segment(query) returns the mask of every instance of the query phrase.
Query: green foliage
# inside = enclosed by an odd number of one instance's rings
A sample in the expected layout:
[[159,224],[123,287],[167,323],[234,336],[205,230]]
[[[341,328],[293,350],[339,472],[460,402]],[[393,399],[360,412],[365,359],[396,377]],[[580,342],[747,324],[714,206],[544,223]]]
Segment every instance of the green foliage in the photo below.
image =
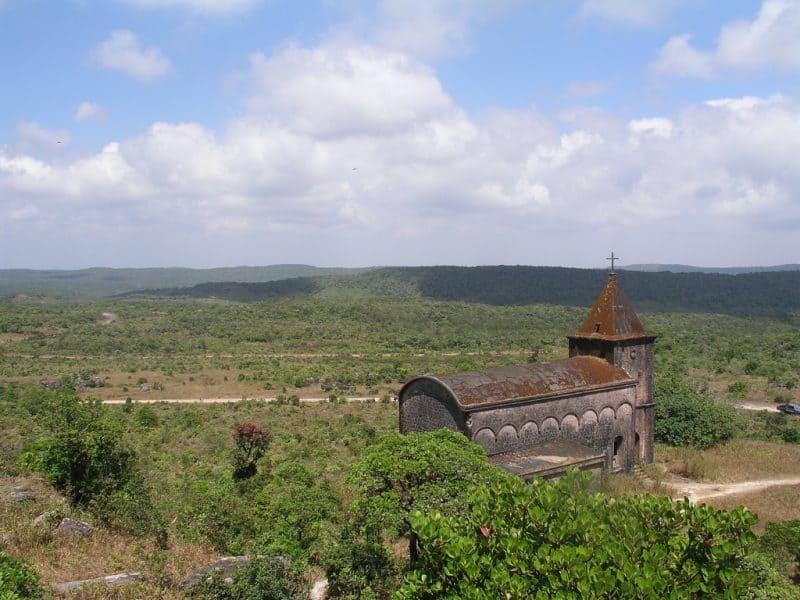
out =
[[31,405],[34,418],[45,432],[36,440],[30,443],[23,450],[21,460],[27,467],[39,472],[58,490],[64,493],[71,505],[87,508],[105,524],[140,535],[155,533],[160,543],[165,543],[165,527],[159,516],[154,513],[148,489],[136,467],[136,454],[122,439],[122,428],[107,418],[106,411],[100,402],[92,399],[82,400],[71,390],[63,388],[54,392],[30,389],[26,396],[29,402],[35,397],[38,401]]
[[730,395],[734,398],[742,400],[746,398],[748,389],[747,383],[742,381],[735,381],[728,386],[728,391]]
[[429,511],[436,509],[449,515],[458,514],[463,510],[467,490],[473,485],[485,485],[505,476],[488,465],[487,457],[481,447],[472,443],[461,433],[443,429],[435,432],[387,435],[366,450],[362,458],[352,469],[349,481],[354,486],[357,495],[352,508],[353,513],[365,524],[393,535],[405,536],[410,533],[408,518],[411,512],[416,510]]
[[74,392],[62,390],[54,393],[42,392],[42,403],[37,412],[37,418],[47,432],[40,440],[24,449],[24,460],[27,465],[43,474],[55,488],[65,493],[71,504],[85,506],[95,497],[103,493],[121,490],[134,476],[134,457],[130,449],[123,443],[121,429],[105,419],[103,407],[98,400],[81,401]]
[[270,555],[251,558],[249,563],[236,571],[233,576],[233,584],[225,582],[219,573],[213,574],[209,581],[202,581],[190,587],[186,592],[190,597],[205,600],[306,600],[308,596],[308,586],[304,580],[302,571],[294,566],[285,557]]
[[794,520],[783,522],[767,522],[764,534],[758,539],[758,547],[765,553],[772,556],[779,571],[786,575],[795,572],[800,573],[800,520]]
[[366,598],[388,598],[398,583],[399,572],[392,560],[388,550],[374,531],[364,531],[351,523],[343,528],[339,539],[324,555],[323,564],[328,582],[327,597],[351,600]]
[[655,440],[674,446],[693,446],[699,448],[709,448],[720,442],[731,439],[736,431],[738,417],[733,407],[715,402],[706,396],[696,392],[675,376],[658,378],[655,385],[656,418],[655,423]]
[[758,582],[755,574],[742,565],[754,537],[749,529],[757,519],[743,508],[728,513],[685,501],[676,503],[664,497],[638,496],[608,497],[587,492],[589,476],[574,472],[556,483],[538,480],[528,484],[512,477],[473,490],[465,517],[447,517],[438,512],[414,512],[410,521],[420,540],[421,552],[417,568],[407,575],[396,599],[456,598],[469,599],[578,598],[740,598]]
[[271,481],[257,494],[255,511],[260,524],[258,540],[258,545],[297,558],[310,555],[313,559],[321,553],[318,543],[329,521],[335,517],[339,511],[338,499],[324,480],[318,481],[304,465],[294,462],[286,462],[276,468]]
[[39,583],[39,576],[24,562],[0,549],[0,600],[35,600],[43,597],[43,591]]

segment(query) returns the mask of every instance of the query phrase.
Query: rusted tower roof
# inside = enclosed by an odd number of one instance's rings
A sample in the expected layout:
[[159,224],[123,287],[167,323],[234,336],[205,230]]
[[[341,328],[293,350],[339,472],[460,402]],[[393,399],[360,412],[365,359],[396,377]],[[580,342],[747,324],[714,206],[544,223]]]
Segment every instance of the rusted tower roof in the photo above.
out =
[[585,338],[611,340],[617,340],[652,337],[644,329],[630,303],[618,284],[616,273],[611,272],[609,276],[607,283],[599,295],[582,326],[576,333],[567,337],[574,338]]

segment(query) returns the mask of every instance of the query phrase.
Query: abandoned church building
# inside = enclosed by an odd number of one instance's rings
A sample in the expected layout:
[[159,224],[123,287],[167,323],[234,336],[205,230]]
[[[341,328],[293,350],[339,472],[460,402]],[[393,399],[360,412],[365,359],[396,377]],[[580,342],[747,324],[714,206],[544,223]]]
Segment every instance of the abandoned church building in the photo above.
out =
[[639,462],[653,462],[654,417],[653,388],[653,346],[655,337],[645,332],[637,316],[620,288],[614,269],[581,328],[569,337],[569,359],[438,376],[422,376],[409,381],[399,393],[400,428],[403,433],[431,431],[446,427],[461,432],[485,449],[492,463],[524,478],[559,476],[569,467],[597,472],[627,470]]

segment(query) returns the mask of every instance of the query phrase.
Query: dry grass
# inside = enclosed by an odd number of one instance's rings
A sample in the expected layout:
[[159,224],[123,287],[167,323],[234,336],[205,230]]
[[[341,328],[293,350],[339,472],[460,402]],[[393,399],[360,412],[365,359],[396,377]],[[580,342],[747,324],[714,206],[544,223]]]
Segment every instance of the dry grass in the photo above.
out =
[[800,486],[783,486],[770,488],[749,493],[717,497],[708,499],[706,503],[716,508],[729,510],[738,506],[744,506],[759,515],[759,521],[755,528],[756,533],[762,534],[767,521],[782,521],[800,519]]
[[63,536],[54,531],[55,523],[32,524],[33,519],[44,512],[53,511],[62,515],[93,522],[87,515],[71,510],[49,486],[38,478],[3,478],[0,482],[2,488],[20,485],[37,494],[37,500],[11,503],[0,502],[0,530],[7,538],[7,551],[29,561],[47,586],[62,582],[88,579],[123,572],[142,572],[148,583],[126,587],[96,587],[90,590],[71,593],[68,598],[182,598],[176,586],[188,573],[217,559],[218,555],[208,548],[185,542],[172,542],[167,550],[159,550],[152,540],[112,532],[99,527],[89,536]]
[[657,444],[656,462],[663,464],[668,472],[698,480],[732,483],[750,480],[800,476],[800,446],[781,443],[749,440],[735,440],[708,450],[700,450],[684,448],[674,448]]

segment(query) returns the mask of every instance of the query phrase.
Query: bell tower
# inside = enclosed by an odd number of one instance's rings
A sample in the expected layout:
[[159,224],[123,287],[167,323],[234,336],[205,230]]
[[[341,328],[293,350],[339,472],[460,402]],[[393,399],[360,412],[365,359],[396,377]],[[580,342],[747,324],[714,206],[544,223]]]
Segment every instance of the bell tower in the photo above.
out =
[[613,263],[618,258],[611,254],[612,268],[605,286],[600,293],[583,324],[577,332],[568,336],[570,357],[588,355],[600,357],[624,371],[633,379],[637,380],[634,422],[634,452],[638,462],[653,463],[654,428],[655,408],[653,400],[653,354],[655,337],[645,331],[631,305],[619,286]]

